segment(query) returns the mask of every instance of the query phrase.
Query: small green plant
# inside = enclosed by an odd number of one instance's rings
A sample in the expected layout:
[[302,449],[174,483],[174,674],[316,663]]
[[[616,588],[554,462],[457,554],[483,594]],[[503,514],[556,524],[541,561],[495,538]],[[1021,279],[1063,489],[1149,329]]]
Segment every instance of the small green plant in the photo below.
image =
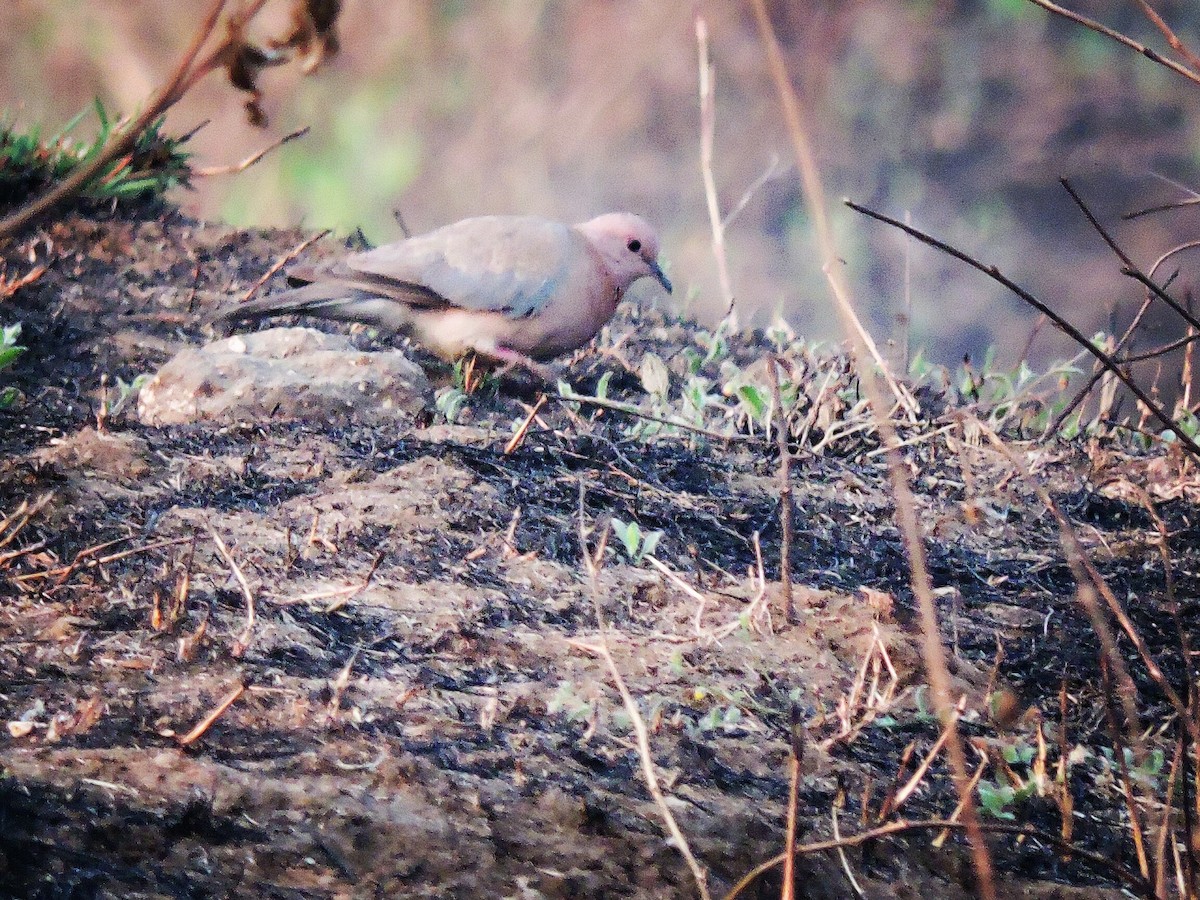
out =
[[[86,109],[71,120],[59,133],[45,140],[37,126],[21,132],[12,122],[0,121],[0,182],[14,199],[19,200],[26,194],[63,179],[79,167],[89,164],[102,152],[119,123],[111,121],[102,103],[98,99],[93,105],[99,126],[93,140],[83,142],[68,137],[88,113]],[[189,154],[181,148],[190,135],[171,137],[162,133],[163,120],[159,119],[139,134],[132,150],[103,169],[83,186],[78,195],[88,200],[127,202],[158,198],[174,187],[188,184],[190,176]]]
[[106,399],[103,414],[103,418],[110,418],[119,414],[137,394],[151,376],[147,372],[137,375],[131,382],[126,382],[118,376],[116,380],[116,399]]
[[[1125,766],[1131,778],[1153,788],[1157,787],[1158,781],[1162,774],[1165,763],[1165,755],[1162,749],[1156,748],[1149,751],[1140,766],[1136,763],[1135,754],[1131,748],[1124,748],[1123,755]],[[1114,751],[1108,747],[1102,747],[1101,752],[1103,757],[1109,767],[1115,770],[1116,766]]]
[[593,709],[592,704],[578,696],[574,684],[568,681],[562,681],[555,694],[548,703],[547,710],[550,715],[561,713],[565,714],[568,722],[573,722],[591,717]]
[[627,523],[615,518],[610,522],[613,531],[621,541],[628,556],[635,563],[640,563],[645,557],[653,554],[663,534],[662,530],[657,530],[644,533],[636,522]]
[[1036,755],[1036,748],[1021,741],[1014,745],[1010,745],[1003,747],[1002,752],[1003,757],[1006,762],[1011,765],[1018,765],[1029,766]]
[[724,707],[715,705],[693,725],[686,726],[690,736],[696,737],[716,733],[726,733],[744,728],[744,716],[740,708],[735,705]]
[[[17,343],[21,330],[20,323],[4,326],[0,331],[0,372],[12,365],[27,348]],[[0,389],[0,408],[6,408],[12,405],[20,394],[15,387],[9,386]]]
[[468,396],[460,387],[452,386],[440,390],[435,399],[435,406],[449,424],[455,424],[459,418],[468,401]]
[[1032,780],[1028,782],[1019,789],[984,780],[979,783],[978,792],[983,813],[997,819],[1010,821],[1016,818],[1012,808],[1031,796],[1037,787]]

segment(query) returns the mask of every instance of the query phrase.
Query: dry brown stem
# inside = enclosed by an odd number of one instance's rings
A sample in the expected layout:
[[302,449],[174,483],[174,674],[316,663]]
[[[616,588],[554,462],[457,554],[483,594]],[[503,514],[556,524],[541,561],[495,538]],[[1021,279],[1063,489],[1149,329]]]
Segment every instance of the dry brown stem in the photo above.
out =
[[[1068,852],[1110,875],[1140,896],[1154,900],[1153,885],[1118,864],[1103,854],[1080,849],[1049,833],[1028,826],[982,823],[977,827],[989,833],[1010,835],[1037,840],[1053,846],[1062,852]],[[795,855],[801,856],[855,846],[890,836],[917,831],[942,830],[964,830],[968,828],[966,823],[949,819],[901,821],[889,823],[857,834],[836,839],[813,842],[795,847]],[[749,871],[725,896],[724,900],[734,900],[762,875],[784,862],[786,854],[780,853]]]
[[825,273],[847,337],[851,340],[863,384],[882,443],[892,449],[887,455],[889,477],[896,506],[896,520],[909,557],[911,584],[919,605],[923,638],[922,653],[937,715],[950,734],[947,744],[947,754],[956,788],[961,801],[981,898],[991,900],[996,897],[992,863],[969,787],[969,775],[963,746],[953,719],[954,703],[951,697],[949,674],[915,502],[903,460],[895,446],[900,442],[879,386],[866,360],[873,358],[898,401],[916,421],[916,407],[911,397],[896,383],[857,316],[844,281],[829,222],[821,179],[795,91],[791,84],[783,58],[764,0],[751,0],[792,142],[808,206],[814,221]]
[[240,587],[246,603],[246,622],[243,632],[236,640],[231,650],[232,655],[237,658],[243,655],[251,641],[256,620],[255,601],[254,594],[242,570],[238,565],[223,540],[211,524],[206,522],[206,526],[221,557],[229,567]]
[[[40,196],[0,221],[0,242],[9,239],[54,207],[73,196],[111,164],[132,150],[140,135],[200,81],[214,71],[225,70],[233,86],[252,93],[247,109],[253,121],[261,122],[262,115],[257,103],[259,95],[255,82],[258,71],[264,67],[285,62],[291,56],[278,50],[264,51],[250,44],[245,37],[246,28],[268,0],[246,0],[225,18],[223,29],[219,27],[231,0],[213,0],[170,77],[146,103],[143,112],[123,128],[116,129],[107,143],[88,164],[81,166]],[[336,10],[321,32],[322,48],[332,51],[337,45],[332,30]],[[311,46],[289,39],[274,44],[315,58]],[[221,36],[208,54],[201,58],[201,52],[219,32]],[[296,16],[307,16],[312,12],[308,6],[296,5]]]
[[794,867],[798,811],[798,796],[805,739],[799,708],[793,705],[790,711],[790,733],[791,741],[789,766],[790,772],[787,814],[784,870],[781,900],[795,900]]
[[715,93],[713,83],[713,68],[709,54],[708,31],[706,20],[697,14],[695,22],[699,61],[699,87],[701,122],[700,164],[712,234],[712,245],[717,267],[719,281],[726,308],[726,312],[733,330],[738,330],[738,316],[729,272],[725,241],[725,227],[720,211],[712,165],[715,127]]
[[305,126],[287,134],[249,155],[239,162],[229,165],[199,168],[192,171],[192,175],[196,177],[213,177],[241,173],[259,162],[270,152],[292,141],[305,136],[310,132],[312,126]]
[[609,648],[608,627],[603,611],[599,583],[599,568],[607,545],[608,529],[602,529],[599,545],[594,554],[588,550],[587,533],[584,516],[584,484],[580,481],[579,535],[581,552],[589,580],[590,592],[598,627],[598,644],[579,645],[603,660],[620,695],[634,731],[643,777],[667,830],[691,871],[701,900],[709,900],[710,896],[707,885],[707,874],[694,855],[686,838],[672,813],[660,786],[650,746],[648,729],[635,699],[629,689]]
[[244,684],[240,684],[219,702],[217,706],[190,731],[178,740],[181,746],[186,746],[198,740],[240,697],[245,692],[246,688]]
[[241,297],[241,302],[247,302],[276,274],[312,245],[330,234],[330,230],[326,229],[309,237],[301,242],[273,264],[255,284],[250,287]]
[[794,607],[791,567],[791,555],[793,523],[793,504],[790,471],[791,454],[789,448],[787,418],[782,407],[779,371],[781,366],[778,357],[772,354],[769,361],[770,381],[774,413],[777,448],[779,455],[779,491],[781,535],[780,542],[780,599],[786,621],[795,621],[797,614]]
[[[1178,441],[1192,453],[1200,457],[1200,444],[1188,436],[1162,407],[1124,371],[1110,353],[1098,347],[1077,328],[1042,301],[1004,275],[996,266],[986,264],[955,247],[896,219],[847,200],[845,205],[858,212],[899,229],[925,243],[969,265],[1005,287],[1033,308],[1046,315],[1054,325],[1100,362],[1103,367],[1121,381],[1142,404],[1147,411],[1176,434]],[[1151,283],[1146,286],[1156,291],[1162,290]],[[1135,278],[1141,273],[1128,272]]]

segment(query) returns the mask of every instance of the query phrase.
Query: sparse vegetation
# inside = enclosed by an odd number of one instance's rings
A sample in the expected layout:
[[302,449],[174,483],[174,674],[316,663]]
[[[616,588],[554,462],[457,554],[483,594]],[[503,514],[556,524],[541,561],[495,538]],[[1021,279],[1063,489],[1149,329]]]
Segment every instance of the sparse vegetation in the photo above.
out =
[[[830,242],[820,247],[853,350],[810,344],[778,323],[760,334],[735,327],[734,315],[707,330],[658,311],[620,313],[596,351],[574,360],[557,386],[501,382],[465,363],[443,375],[438,438],[405,412],[386,424],[256,421],[154,430],[127,421],[108,429],[173,342],[202,340],[204,315],[247,273],[268,275],[282,248],[271,238],[191,224],[187,240],[168,240],[161,223],[116,220],[35,230],[4,250],[9,266],[29,266],[51,242],[84,291],[0,277],[0,292],[61,366],[52,385],[20,365],[7,391],[39,389],[36,408],[5,413],[14,445],[0,481],[0,630],[13,673],[1,692],[8,735],[0,791],[0,858],[24,887],[61,877],[65,889],[178,890],[177,874],[205,893],[324,890],[601,896],[620,888],[684,895],[756,889],[794,899],[799,878],[883,892],[902,868],[925,897],[959,900],[1060,881],[1156,899],[1197,896],[1195,764],[1200,735],[1193,643],[1197,567],[1195,409],[1133,379],[1126,336],[1071,331],[1080,353],[1038,373],[1026,358],[931,366],[921,354],[896,378],[855,318]],[[155,195],[186,174],[186,156],[172,145],[173,175],[131,157],[94,168],[124,133],[98,110],[104,135],[91,144],[7,133],[3,171],[43,165],[45,182],[87,174],[77,196],[119,202]],[[220,66],[256,99],[255,74],[267,61],[236,28]],[[714,251],[724,254],[725,225],[706,161]],[[0,332],[0,371],[20,359],[20,325]],[[975,873],[940,858],[965,833]],[[798,124],[798,168],[812,181]],[[722,294],[735,296],[722,258]]]
[[[15,123],[0,121],[0,197],[7,208],[20,203],[33,194],[58,182],[93,162],[121,126],[113,120],[98,99],[92,108],[98,123],[93,139],[81,141],[72,136],[89,111],[82,112],[52,137],[44,137],[37,125],[22,131]],[[139,133],[129,153],[101,167],[81,185],[77,196],[84,201],[129,203],[161,198],[173,187],[187,185],[190,177],[189,154],[184,148],[188,136],[174,137],[163,134],[161,117]]]
[[[21,330],[21,324],[17,323],[0,328],[0,372],[12,365],[26,349],[18,343]],[[10,407],[19,395],[19,391],[13,386],[0,386],[0,409]]]

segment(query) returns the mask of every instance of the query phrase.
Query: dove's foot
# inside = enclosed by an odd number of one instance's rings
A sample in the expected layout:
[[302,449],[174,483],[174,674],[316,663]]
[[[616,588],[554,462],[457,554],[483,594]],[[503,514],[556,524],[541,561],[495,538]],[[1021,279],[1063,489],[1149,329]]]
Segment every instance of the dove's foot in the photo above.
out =
[[540,363],[525,355],[505,347],[499,346],[487,351],[487,355],[504,364],[495,374],[499,377],[517,367],[523,368],[530,372],[548,385],[554,384],[556,379],[553,371],[547,366]]

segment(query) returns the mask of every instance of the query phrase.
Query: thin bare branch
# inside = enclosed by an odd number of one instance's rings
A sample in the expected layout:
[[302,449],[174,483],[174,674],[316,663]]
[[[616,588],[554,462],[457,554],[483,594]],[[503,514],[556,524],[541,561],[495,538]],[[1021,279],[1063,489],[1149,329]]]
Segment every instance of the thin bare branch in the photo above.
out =
[[1028,0],[1032,3],[1052,13],[1081,25],[1123,45],[1195,83],[1200,85],[1200,74],[1177,62],[1160,54],[1156,51],[1137,41],[1094,20],[1047,0]]
[[171,76],[147,104],[144,112],[119,134],[115,135],[90,163],[81,166],[37,199],[14,212],[0,221],[0,241],[8,239],[66,199],[72,196],[116,159],[131,150],[141,134],[179,98],[181,86],[186,83],[194,62],[213,32],[228,0],[214,0]]
[[312,126],[305,126],[283,136],[277,140],[253,153],[237,163],[228,165],[194,169],[191,175],[199,177],[209,177],[241,173],[257,163],[269,153],[278,148],[292,141],[305,136],[310,132]]
[[1099,348],[1073,325],[1043,302],[1008,278],[995,266],[985,264],[959,249],[900,221],[846,199],[846,206],[867,216],[900,229],[921,241],[971,266],[1006,287],[1033,308],[1046,315],[1056,327],[1065,333],[1115,375],[1145,406],[1148,411],[1166,427],[1175,433],[1180,444],[1199,457],[1200,445],[1183,431],[1171,416],[1126,374],[1110,354]]

